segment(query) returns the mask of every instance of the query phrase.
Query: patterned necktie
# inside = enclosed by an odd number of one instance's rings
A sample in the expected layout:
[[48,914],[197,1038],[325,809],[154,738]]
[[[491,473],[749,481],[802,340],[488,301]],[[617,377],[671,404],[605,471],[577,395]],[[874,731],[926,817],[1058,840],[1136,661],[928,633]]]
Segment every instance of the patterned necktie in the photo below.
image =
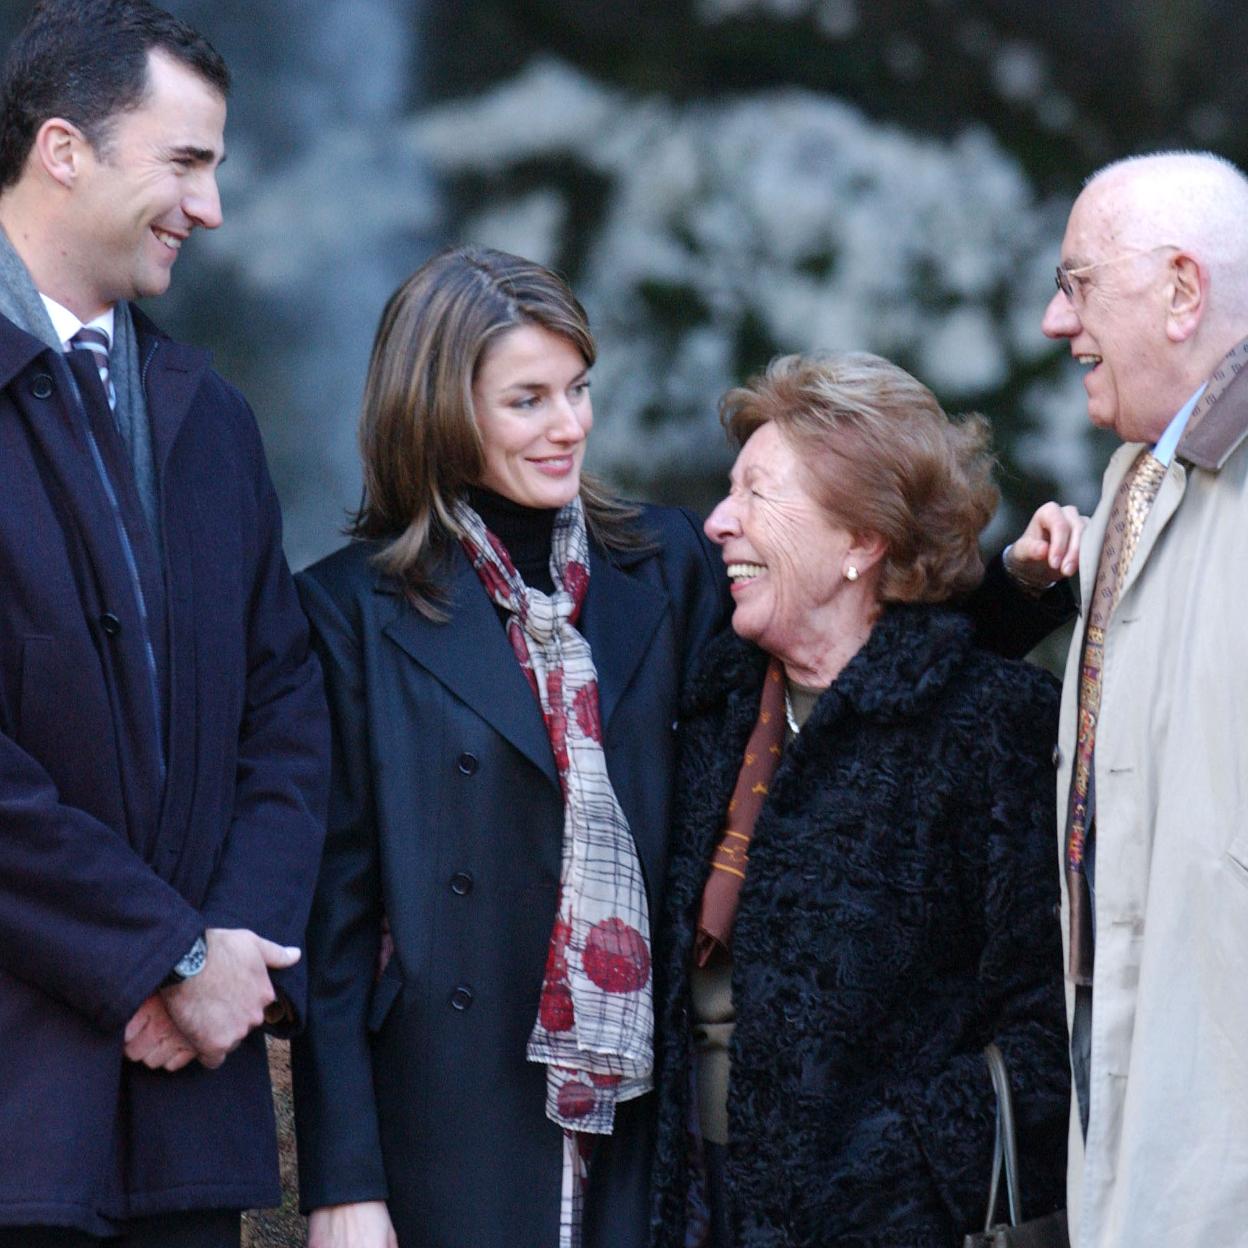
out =
[[69,340],[71,349],[88,351],[94,359],[111,411],[115,410],[116,402],[115,389],[112,382],[109,358],[110,342],[108,334],[101,329],[84,326]]
[[1119,598],[1146,519],[1167,469],[1150,451],[1142,451],[1120,485],[1111,508],[1091,600],[1081,660],[1076,751],[1069,799],[1066,848],[1066,867],[1070,906],[1070,975],[1075,984],[1092,984],[1093,938],[1090,891],[1084,863],[1088,832],[1095,819],[1090,798],[1095,737],[1100,707],[1105,631]]

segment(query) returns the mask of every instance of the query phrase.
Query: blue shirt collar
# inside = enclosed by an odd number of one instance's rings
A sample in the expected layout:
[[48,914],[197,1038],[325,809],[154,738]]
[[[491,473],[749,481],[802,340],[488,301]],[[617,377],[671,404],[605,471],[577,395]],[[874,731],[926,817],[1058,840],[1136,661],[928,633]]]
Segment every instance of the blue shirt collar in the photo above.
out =
[[1178,443],[1184,432],[1192,412],[1207,388],[1208,382],[1201,384],[1188,400],[1175,415],[1153,449],[1154,456],[1164,465],[1169,467]]

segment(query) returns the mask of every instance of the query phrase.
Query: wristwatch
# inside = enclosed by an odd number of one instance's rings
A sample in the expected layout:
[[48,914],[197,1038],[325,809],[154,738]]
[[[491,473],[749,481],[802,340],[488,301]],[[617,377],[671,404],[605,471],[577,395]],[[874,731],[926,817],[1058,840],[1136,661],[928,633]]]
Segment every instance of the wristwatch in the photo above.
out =
[[174,965],[161,985],[163,989],[183,982],[197,975],[205,968],[207,950],[205,938],[202,933],[196,939],[188,951]]
[[1038,598],[1051,589],[1058,583],[1056,579],[1040,581],[1030,579],[1019,572],[1010,559],[1013,542],[1002,553],[1002,563],[1007,576],[1011,582],[1029,596]]

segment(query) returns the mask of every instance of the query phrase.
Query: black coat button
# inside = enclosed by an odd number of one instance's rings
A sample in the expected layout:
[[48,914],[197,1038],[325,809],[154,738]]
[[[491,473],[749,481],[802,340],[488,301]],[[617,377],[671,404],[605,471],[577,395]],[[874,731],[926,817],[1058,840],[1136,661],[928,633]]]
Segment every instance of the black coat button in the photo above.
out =
[[479,763],[477,756],[468,752],[460,754],[457,764],[457,768],[461,774],[468,776],[475,774],[478,769]]
[[468,872],[456,872],[451,878],[450,883],[451,891],[459,896],[467,896],[473,889],[473,877]]
[[474,998],[473,990],[465,985],[460,985],[451,993],[450,1002],[452,1008],[461,1012],[470,1008]]
[[102,630],[110,637],[116,637],[122,632],[122,624],[118,617],[114,614],[110,612],[104,612],[99,619],[99,623]]
[[1062,761],[1062,754],[1059,746],[1055,745],[1052,751],[1052,764],[1054,768],[1060,768]]
[[49,398],[53,392],[53,384],[52,379],[49,375],[41,373],[35,376],[32,382],[31,391],[34,397],[41,400]]

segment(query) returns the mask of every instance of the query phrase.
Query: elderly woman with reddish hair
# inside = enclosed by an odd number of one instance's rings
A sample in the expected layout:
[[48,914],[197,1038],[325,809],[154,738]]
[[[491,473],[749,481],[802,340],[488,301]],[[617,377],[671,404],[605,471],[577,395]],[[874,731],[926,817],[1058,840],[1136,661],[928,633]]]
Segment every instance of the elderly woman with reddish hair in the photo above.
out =
[[700,1241],[717,1247],[950,1246],[983,1218],[994,1137],[994,1094],[983,1050],[992,1041],[1003,1051],[1013,1087],[1029,1210],[1039,1214],[1060,1203],[1068,1090],[1053,846],[1057,685],[1044,671],[976,649],[967,619],[942,605],[977,583],[982,573],[977,537],[997,504],[983,418],[950,422],[931,393],[908,373],[871,354],[784,359],[722,401],[725,424],[740,448],[727,496],[704,526],[722,550],[735,604],[731,630],[709,647],[685,697],[665,925],[659,1127],[653,1231],[659,1248]]

